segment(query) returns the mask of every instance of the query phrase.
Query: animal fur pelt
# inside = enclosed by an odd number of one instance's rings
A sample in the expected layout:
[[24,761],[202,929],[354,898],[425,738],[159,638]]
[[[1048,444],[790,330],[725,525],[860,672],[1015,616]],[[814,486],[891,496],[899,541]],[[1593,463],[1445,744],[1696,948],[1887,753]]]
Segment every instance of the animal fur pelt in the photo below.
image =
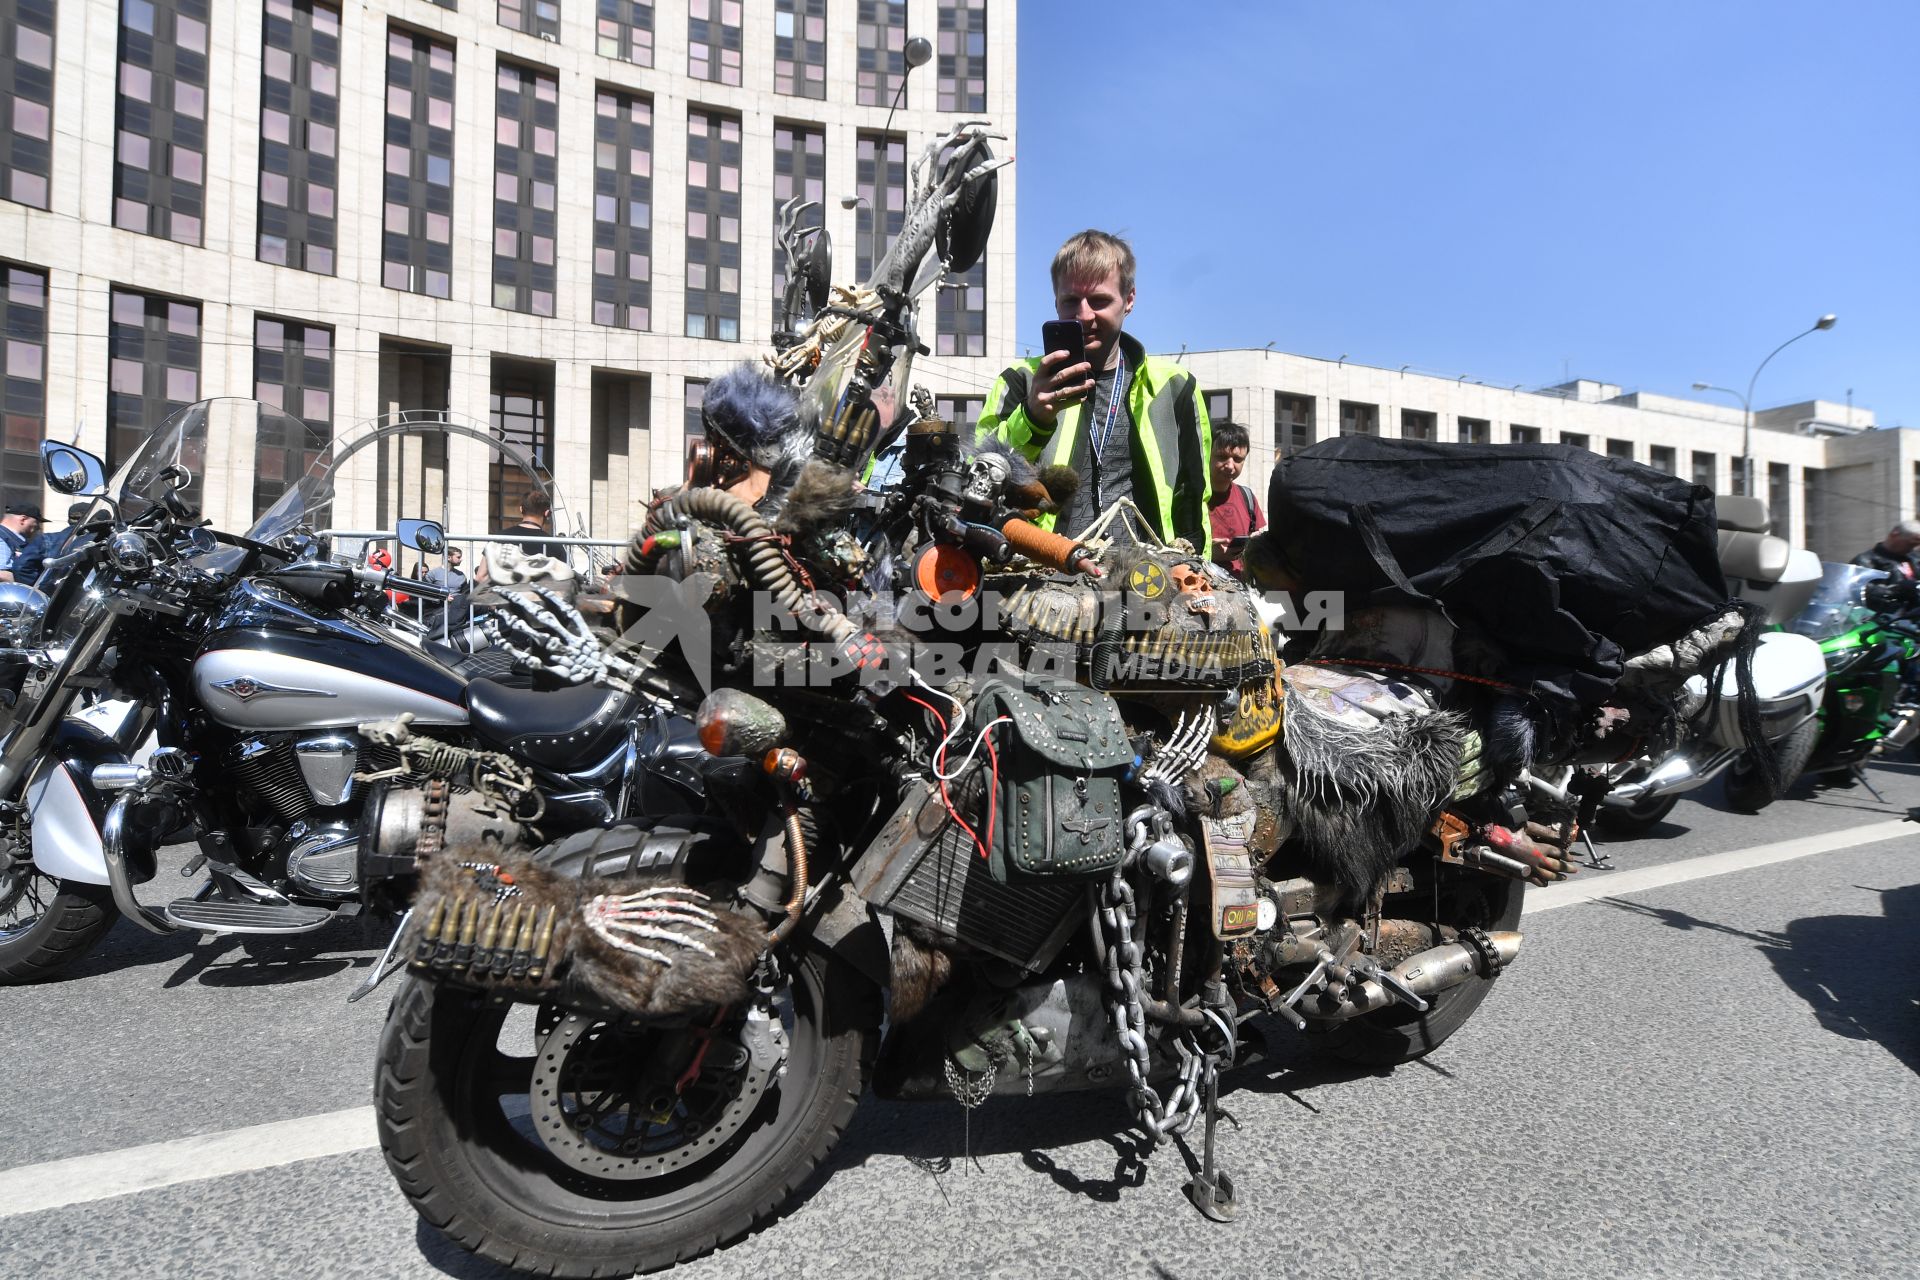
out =
[[1007,464],[1009,471],[1005,494],[1009,505],[1024,512],[1029,518],[1045,514],[1058,514],[1080,486],[1080,476],[1067,465],[1053,464],[1038,468],[1022,454],[996,437],[986,436],[975,442],[973,451],[997,456]]
[[509,992],[524,998],[564,998],[573,989],[597,1004],[638,1016],[667,1016],[738,1004],[750,997],[748,979],[766,945],[765,925],[737,913],[691,888],[661,879],[562,877],[521,856],[481,856],[454,851],[427,862],[414,903],[413,972],[450,983]]
[[907,1023],[919,1014],[951,977],[952,957],[950,953],[929,941],[911,935],[911,922],[897,917],[892,944],[890,1020],[896,1026]]
[[815,457],[804,464],[785,499],[775,527],[781,532],[792,534],[845,524],[855,505],[854,474],[851,470]]
[[1328,700],[1313,695],[1308,683],[1285,679],[1285,729],[1279,757],[1281,789],[1310,877],[1337,890],[1336,908],[1359,915],[1371,907],[1391,869],[1432,824],[1455,784],[1467,731],[1462,718],[1448,712],[1391,710],[1383,714],[1331,714]]

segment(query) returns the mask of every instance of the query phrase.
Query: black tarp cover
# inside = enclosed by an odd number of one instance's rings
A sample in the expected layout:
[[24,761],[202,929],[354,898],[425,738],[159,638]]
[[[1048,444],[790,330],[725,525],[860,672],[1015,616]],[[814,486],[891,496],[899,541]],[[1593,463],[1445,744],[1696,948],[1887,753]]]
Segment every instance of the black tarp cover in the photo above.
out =
[[1398,600],[1436,602],[1456,625],[1493,643],[1511,662],[1503,679],[1532,687],[1562,714],[1601,702],[1619,676],[1624,657],[1669,642],[1719,613],[1730,596],[1719,566],[1712,491],[1654,469],[1569,445],[1469,445],[1345,435],[1305,448],[1277,467],[1270,483],[1268,512],[1273,539],[1308,588],[1344,590],[1349,609]]

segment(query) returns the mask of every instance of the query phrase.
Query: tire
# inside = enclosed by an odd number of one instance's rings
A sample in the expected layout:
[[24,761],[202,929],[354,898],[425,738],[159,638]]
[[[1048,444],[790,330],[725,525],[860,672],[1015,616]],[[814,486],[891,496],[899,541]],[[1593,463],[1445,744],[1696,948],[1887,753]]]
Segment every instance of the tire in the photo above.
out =
[[[524,1100],[530,1115],[532,1059],[504,1055],[497,1045],[509,1009],[457,990],[411,980],[396,997],[381,1038],[375,1087],[378,1133],[391,1172],[422,1218],[471,1251],[508,1266],[547,1276],[611,1276],[658,1269],[711,1252],[777,1215],[837,1144],[857,1109],[876,1047],[871,1021],[844,1015],[865,1000],[864,981],[830,960],[818,956],[800,964],[783,991],[792,1001],[785,1075],[769,1080],[749,1115],[713,1149],[667,1171],[638,1177],[601,1177],[561,1160],[528,1122],[508,1114]],[[631,828],[578,835],[553,848],[543,862],[603,868],[634,852]],[[571,1046],[564,1058],[592,1040],[619,1064],[642,1060],[647,1042],[686,1034],[663,1028],[620,1030],[598,1023]],[[542,1027],[558,1027],[566,1011],[541,1006]]]
[[110,930],[119,916],[110,888],[71,881],[56,880],[35,870],[30,862],[22,861],[0,876],[0,902],[6,905],[0,913],[0,985],[18,985],[46,981],[88,953]]
[[1602,833],[1613,839],[1633,839],[1644,835],[1662,823],[1677,805],[1682,796],[1678,792],[1626,807],[1603,807],[1598,814],[1598,825]]
[[[1467,1021],[1492,991],[1497,976],[1476,976],[1430,997],[1425,1014],[1399,1004],[1334,1025],[1320,1045],[1326,1053],[1346,1061],[1374,1067],[1391,1067],[1415,1060],[1438,1048]],[[1442,922],[1458,928],[1477,927],[1491,931],[1517,929],[1521,916],[1526,882],[1469,872],[1455,878],[1455,897]],[[1470,900],[1459,893],[1470,884],[1476,890]]]
[[1774,747],[1779,783],[1777,789],[1769,790],[1765,781],[1744,756],[1730,768],[1725,780],[1725,794],[1728,804],[1734,811],[1745,814],[1757,813],[1782,796],[1798,781],[1812,755],[1819,737],[1820,723],[1816,717],[1798,727]]

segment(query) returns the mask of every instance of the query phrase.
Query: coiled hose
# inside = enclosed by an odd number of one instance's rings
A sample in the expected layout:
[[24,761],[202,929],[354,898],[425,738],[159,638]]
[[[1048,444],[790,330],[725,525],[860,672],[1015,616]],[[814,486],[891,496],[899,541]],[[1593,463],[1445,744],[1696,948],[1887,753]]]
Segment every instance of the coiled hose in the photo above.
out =
[[626,572],[648,572],[650,561],[641,554],[647,538],[685,518],[721,527],[741,540],[729,550],[750,587],[767,592],[775,604],[796,618],[804,628],[838,642],[854,634],[858,627],[828,600],[804,590],[784,555],[781,542],[771,525],[746,502],[715,488],[691,488],[672,496],[651,510],[640,534],[628,546]]

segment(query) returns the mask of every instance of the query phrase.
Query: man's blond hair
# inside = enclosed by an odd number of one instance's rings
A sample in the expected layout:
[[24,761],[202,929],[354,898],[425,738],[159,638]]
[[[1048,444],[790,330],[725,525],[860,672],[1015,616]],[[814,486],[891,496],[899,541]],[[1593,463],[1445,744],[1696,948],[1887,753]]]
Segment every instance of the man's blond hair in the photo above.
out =
[[1108,272],[1116,272],[1122,295],[1134,293],[1136,260],[1129,244],[1121,238],[1099,230],[1089,229],[1071,236],[1057,251],[1051,266],[1051,280],[1057,294],[1063,283],[1094,281],[1105,277]]

